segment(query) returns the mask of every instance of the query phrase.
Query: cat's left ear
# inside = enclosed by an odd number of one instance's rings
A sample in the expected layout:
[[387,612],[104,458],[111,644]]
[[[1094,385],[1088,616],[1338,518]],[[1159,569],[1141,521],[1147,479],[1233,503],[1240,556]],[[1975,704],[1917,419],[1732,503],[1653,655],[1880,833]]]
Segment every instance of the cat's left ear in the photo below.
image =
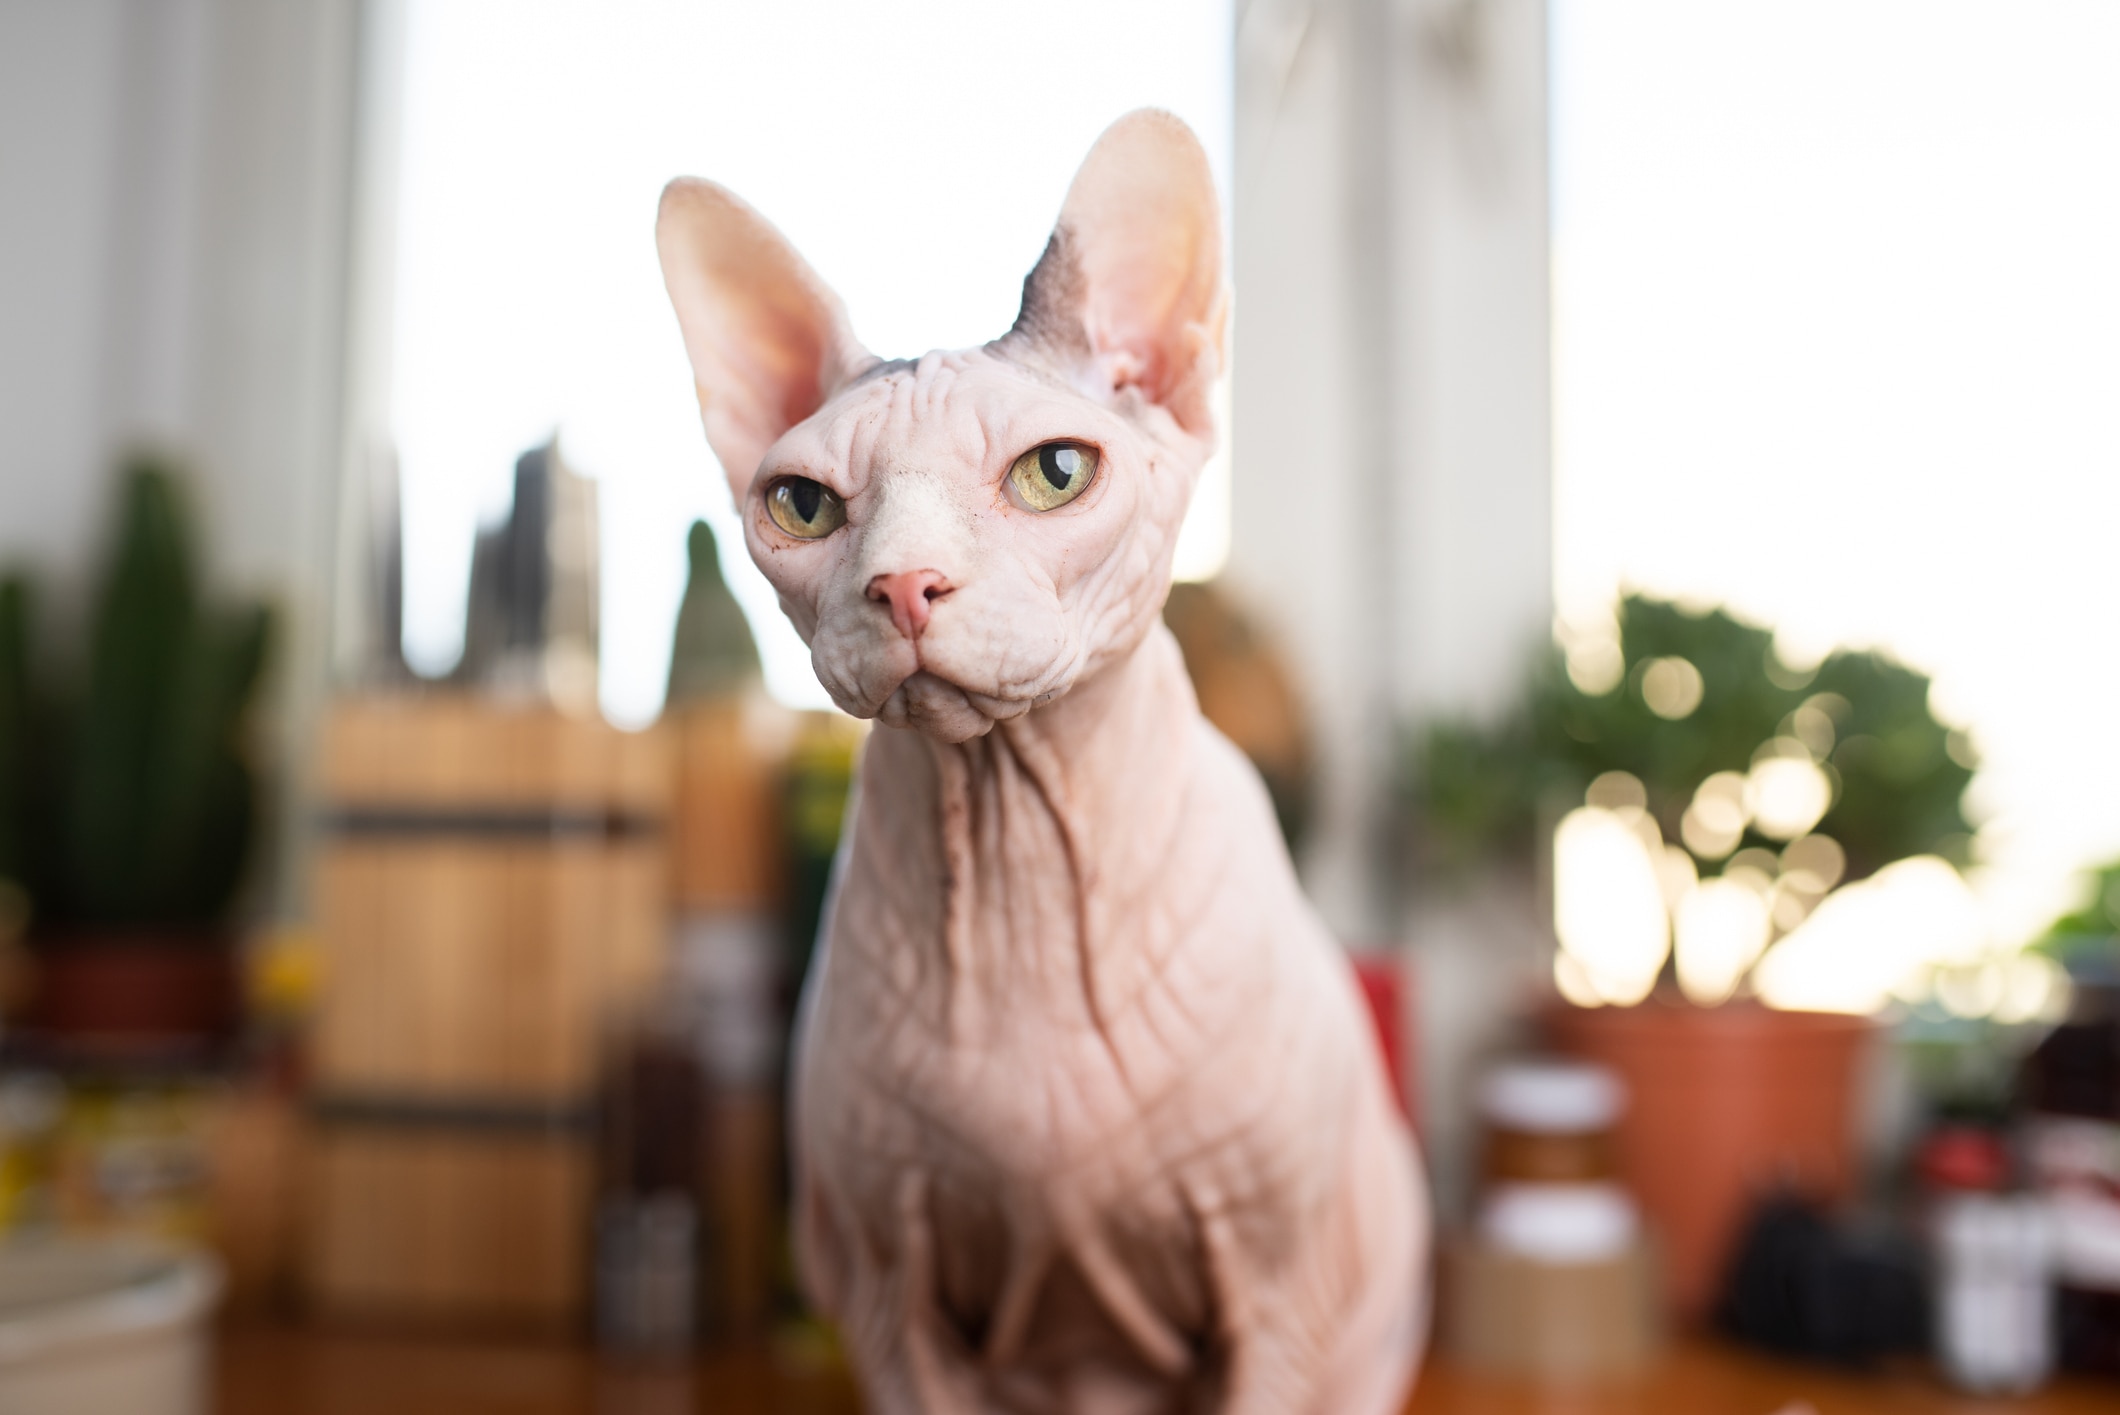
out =
[[1131,387],[1167,409],[1189,433],[1211,429],[1210,391],[1222,368],[1228,301],[1224,281],[1218,207],[1206,154],[1187,124],[1170,113],[1143,108],[1121,117],[1100,137],[1074,179],[1048,247],[1025,283],[1023,307],[1004,344],[1019,345],[1115,391]]
[[875,361],[854,336],[839,300],[779,232],[752,208],[716,183],[682,177],[665,187],[658,214],[656,237],[661,264],[695,378],[707,439],[723,467],[740,506],[766,452],[788,429],[815,412],[834,391]]

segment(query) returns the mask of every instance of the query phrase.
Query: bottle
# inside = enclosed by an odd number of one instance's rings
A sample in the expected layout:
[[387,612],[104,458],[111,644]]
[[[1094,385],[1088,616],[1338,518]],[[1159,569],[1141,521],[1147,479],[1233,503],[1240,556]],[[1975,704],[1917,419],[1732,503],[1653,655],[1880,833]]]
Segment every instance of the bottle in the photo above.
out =
[[1636,1371],[1649,1361],[1658,1343],[1652,1265],[1636,1203],[1618,1181],[1612,1129],[1625,1102],[1620,1080],[1602,1066],[1552,1059],[1507,1061],[1485,1074],[1476,1097],[1486,1133],[1473,1233],[1451,1249],[1446,1277],[1448,1338],[1457,1358],[1469,1365],[1521,1376],[1568,1380]]
[[700,1204],[704,1086],[697,1050],[696,1025],[688,1010],[664,997],[624,1021],[610,1044],[600,1117],[602,1127],[599,1193],[594,1213],[595,1325],[598,1342],[609,1349],[639,1354],[678,1354],[692,1348],[701,1322],[699,1281],[701,1234]]
[[2109,964],[2076,969],[2070,1014],[2028,1055],[2019,1079],[2023,1152],[2031,1184],[2044,1201],[2051,1226],[2062,1365],[2075,1369],[2120,1375],[2120,969]]
[[2051,1372],[2054,1356],[2050,1226],[2044,1205],[2036,1197],[1965,1190],[1937,1195],[1931,1214],[1934,1273],[1933,1314],[1937,1354],[1952,1381],[1966,1390],[1984,1394],[2024,1394],[2042,1384]]
[[1480,1093],[1480,1111],[1488,1125],[1478,1226],[1482,1238],[1497,1250],[1547,1264],[1608,1261],[1627,1252],[1639,1238],[1640,1218],[1631,1196],[1618,1184],[1611,1131],[1622,1106],[1621,1083],[1607,1070],[1587,1063],[1537,1060],[1506,1063],[1486,1075]]

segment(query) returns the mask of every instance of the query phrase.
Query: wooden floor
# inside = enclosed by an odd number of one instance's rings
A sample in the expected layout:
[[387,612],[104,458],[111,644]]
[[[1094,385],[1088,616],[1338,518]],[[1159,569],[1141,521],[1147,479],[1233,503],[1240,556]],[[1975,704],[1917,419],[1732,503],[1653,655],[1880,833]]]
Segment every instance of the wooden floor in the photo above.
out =
[[[601,1361],[579,1346],[496,1340],[442,1339],[245,1324],[222,1333],[219,1415],[728,1415],[855,1415],[860,1406],[843,1377],[759,1352],[718,1355],[676,1368],[648,1368]],[[1475,1375],[1432,1360],[1408,1408],[1411,1415],[1772,1415],[1803,1403],[1818,1415],[2088,1415],[2120,1412],[2120,1384],[2061,1383],[2032,1399],[1985,1401],[1953,1394],[1921,1370],[1866,1377],[1783,1363],[1718,1346],[1685,1345],[1640,1379],[1581,1389],[1547,1389]]]

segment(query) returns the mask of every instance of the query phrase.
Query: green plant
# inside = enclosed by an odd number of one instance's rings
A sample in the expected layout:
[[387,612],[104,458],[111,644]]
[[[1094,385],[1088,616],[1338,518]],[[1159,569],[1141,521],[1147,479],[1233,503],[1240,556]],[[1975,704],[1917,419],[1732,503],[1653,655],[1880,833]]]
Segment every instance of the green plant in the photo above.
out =
[[2080,907],[2056,920],[2033,946],[2057,961],[2067,965],[2099,959],[2120,961],[2120,859],[2088,873],[2084,902]]
[[35,652],[31,591],[20,577],[0,587],[0,874],[16,879],[29,895],[35,934],[48,939],[81,930],[116,927],[205,930],[225,918],[241,879],[256,826],[256,783],[245,753],[245,724],[260,681],[271,633],[271,613],[263,604],[211,605],[202,592],[180,485],[171,471],[143,459],[124,469],[116,536],[89,610],[82,661],[56,664]]
[[[1849,880],[1910,855],[1934,852],[1962,864],[1971,838],[1960,800],[1972,774],[1970,746],[1932,715],[1927,677],[1876,652],[1837,650],[1809,673],[1792,670],[1775,656],[1772,633],[1716,610],[1696,614],[1669,602],[1631,594],[1617,607],[1618,642],[1576,645],[1574,658],[1556,646],[1539,654],[1517,710],[1496,724],[1447,721],[1431,725],[1409,745],[1405,786],[1416,835],[1430,864],[1447,872],[1493,858],[1526,857],[1537,847],[1538,822],[1582,803],[1589,784],[1607,772],[1627,772],[1640,781],[1665,840],[1684,840],[1683,817],[1704,782],[1718,772],[1746,773],[1762,752],[1799,741],[1818,761],[1832,787],[1830,805],[1813,828],[1842,846]],[[1705,856],[1711,862],[1747,845],[1781,846],[1749,824],[1729,848]],[[1679,700],[1653,705],[1656,672],[1677,681]]]

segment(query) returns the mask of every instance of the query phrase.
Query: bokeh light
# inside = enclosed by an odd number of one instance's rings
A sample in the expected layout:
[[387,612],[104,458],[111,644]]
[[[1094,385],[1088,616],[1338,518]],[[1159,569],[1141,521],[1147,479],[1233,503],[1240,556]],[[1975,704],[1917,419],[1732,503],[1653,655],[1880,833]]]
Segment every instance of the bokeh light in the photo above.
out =
[[[1607,771],[1590,783],[1583,805],[1564,818],[1554,838],[1555,927],[1561,943],[1553,962],[1553,983],[1563,998],[1578,1006],[1631,1005],[1653,992],[1668,963],[1681,994],[1692,1004],[1711,1007],[1747,994],[1780,1009],[1869,1014],[1898,1002],[1936,1006],[1949,1015],[2013,1023],[2056,1018],[2066,1006],[2068,978],[2052,958],[1997,943],[1975,894],[1955,867],[1937,856],[1908,857],[1843,888],[1847,854],[1834,838],[1809,831],[1829,799],[1829,783],[1802,739],[1792,735],[1763,746],[1750,774],[1716,773],[1698,787],[1683,819],[1684,846],[1664,843],[1640,779],[1625,771]],[[1795,834],[1779,851],[1757,844],[1735,848],[1750,828],[1774,840]],[[1721,861],[1716,874],[1704,878],[1697,860]]]
[[1774,927],[1767,902],[1759,888],[1728,875],[1702,882],[1681,901],[1676,911],[1676,970],[1679,987],[1690,1002],[1712,1006],[1728,999],[1769,942]]
[[1746,776],[1726,771],[1710,775],[1699,786],[1681,820],[1681,839],[1689,850],[1700,859],[1710,861],[1726,858],[1737,846],[1749,821],[1746,805]]
[[1698,708],[1704,695],[1704,681],[1698,668],[1684,657],[1668,656],[1649,661],[1643,672],[1641,688],[1645,703],[1657,716],[1670,721],[1684,720]]
[[1619,687],[1625,673],[1625,658],[1616,637],[1587,637],[1568,645],[1565,652],[1566,670],[1573,685],[1587,696],[1603,697]]
[[1977,902],[1956,869],[1935,856],[1918,856],[1891,864],[1873,876],[1829,894],[1803,923],[1772,946],[1753,973],[1759,997],[1778,1008],[1864,1014],[1878,1011],[1926,970],[1979,965],[1984,949],[1984,930]]
[[1652,833],[1655,825],[1644,813],[1634,822],[1617,812],[1584,805],[1565,816],[1556,832],[1554,862],[1555,926],[1562,948],[1580,969],[1581,980],[1603,1002],[1630,1006],[1646,997],[1655,984],[1671,946],[1669,920],[1656,863],[1639,827],[1645,822]]
[[1782,851],[1780,862],[1785,883],[1821,898],[1839,883],[1845,871],[1846,857],[1843,848],[1829,836],[1810,833],[1790,842]]
[[1797,738],[1778,738],[1769,748],[1785,745],[1794,751],[1763,750],[1746,777],[1743,799],[1746,813],[1761,834],[1778,841],[1789,841],[1805,834],[1820,821],[1832,803],[1832,785],[1825,773],[1812,758],[1807,747]]
[[1593,780],[1585,794],[1585,804],[1611,811],[1645,811],[1648,804],[1647,789],[1643,782],[1632,773],[1621,770],[1604,772]]

